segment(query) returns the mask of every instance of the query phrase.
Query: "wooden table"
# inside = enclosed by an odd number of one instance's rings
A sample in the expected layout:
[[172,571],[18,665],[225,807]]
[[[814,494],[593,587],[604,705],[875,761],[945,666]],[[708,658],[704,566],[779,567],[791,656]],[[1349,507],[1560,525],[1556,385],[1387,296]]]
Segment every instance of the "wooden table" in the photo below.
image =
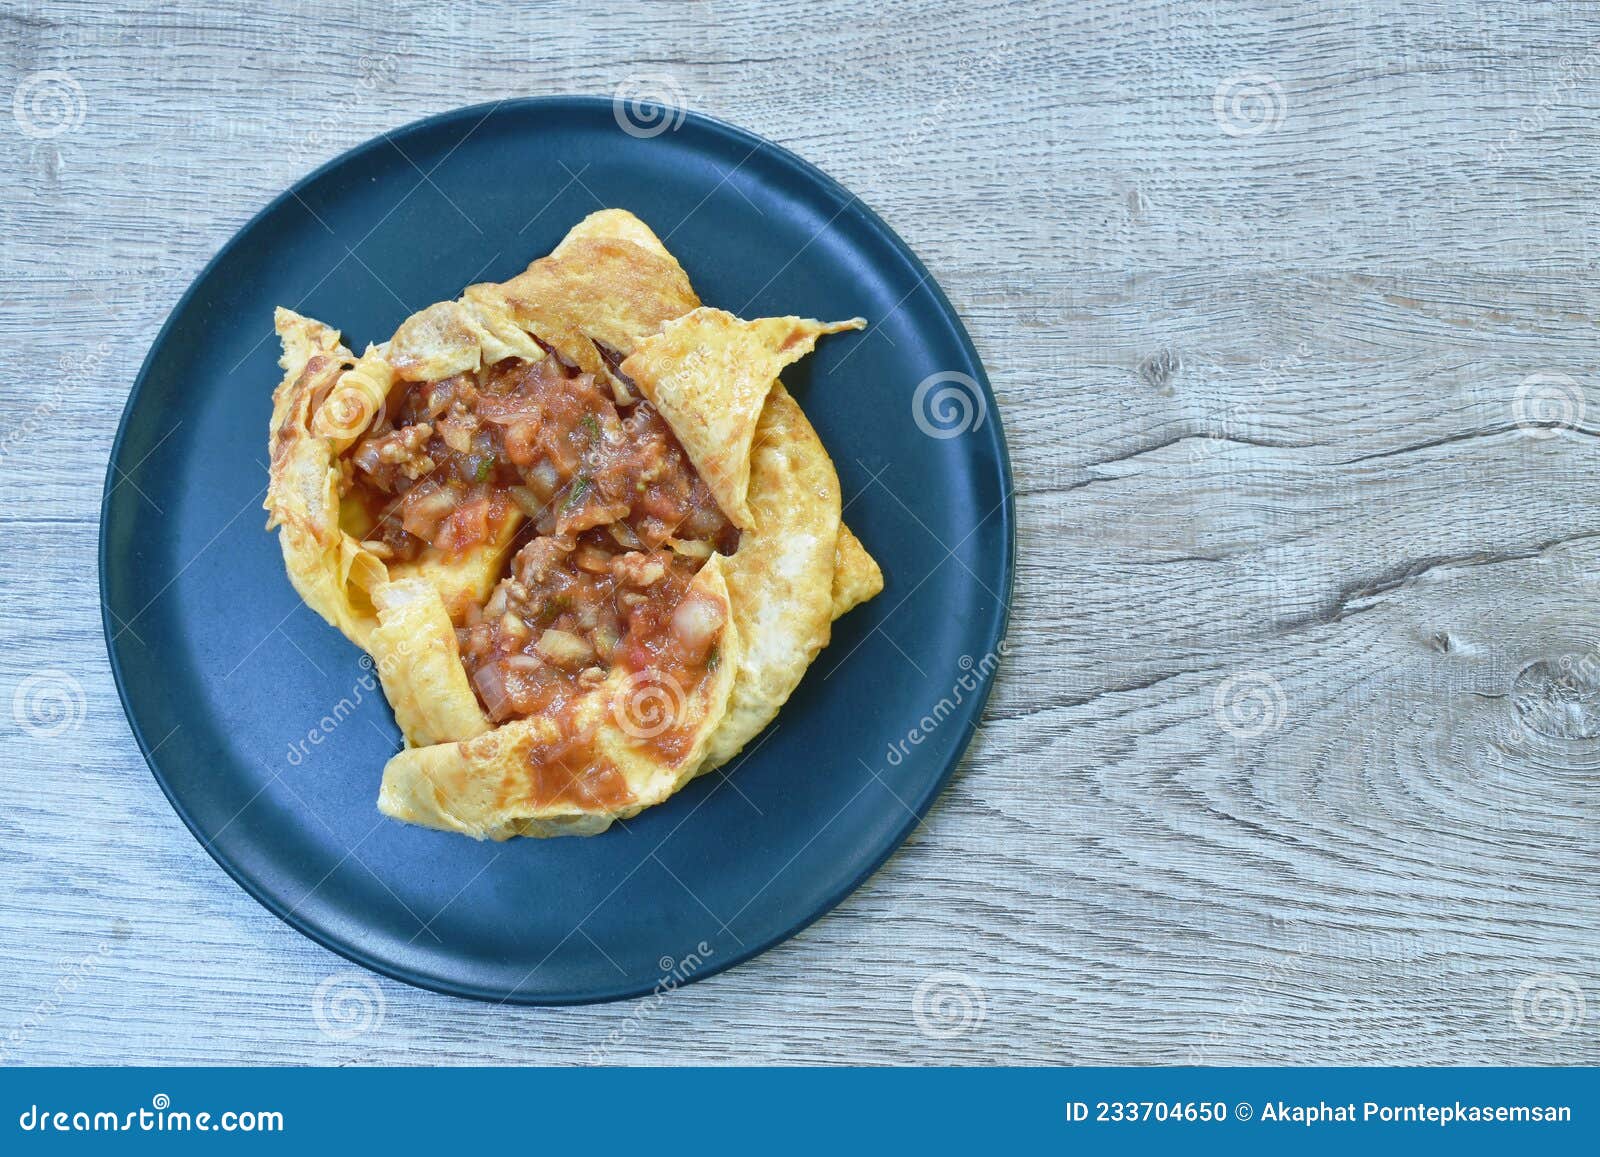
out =
[[[153,4],[119,17],[97,2],[11,3],[0,14],[0,134],[0,396],[4,697],[0,831],[0,1047],[7,1061],[412,1063],[635,1062],[1600,1062],[1600,689],[1600,383],[1596,377],[1596,206],[1600,204],[1600,13],[1588,5],[1095,3],[1044,5],[712,3],[527,12],[516,4]],[[453,106],[517,95],[614,91],[641,78],[809,157],[876,208],[921,255],[963,315],[988,365],[1015,463],[1020,536],[1011,651],[976,744],[924,829],[838,912],[760,959],[660,1002],[559,1010],[492,1008],[377,981],[367,1020],[318,1028],[316,991],[348,966],[278,922],[224,877],[169,809],[134,748],[108,673],[96,599],[95,526],[108,447],[132,377],[163,318],[206,260],[254,211],[311,167],[378,132]]]

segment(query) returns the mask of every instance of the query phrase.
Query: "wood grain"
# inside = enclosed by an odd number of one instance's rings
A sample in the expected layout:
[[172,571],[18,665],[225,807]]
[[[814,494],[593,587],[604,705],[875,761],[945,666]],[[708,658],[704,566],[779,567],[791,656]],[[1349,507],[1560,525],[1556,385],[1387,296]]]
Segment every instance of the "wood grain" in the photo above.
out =
[[[62,672],[84,695],[61,736],[0,711],[9,805],[0,816],[0,1054],[22,1063],[948,1062],[1544,1063],[1600,1061],[1600,726],[1600,512],[1594,206],[1600,199],[1600,13],[1581,4],[1362,3],[798,4],[583,5],[137,4],[120,13],[78,0],[0,8],[0,98],[57,70],[79,87],[82,124],[47,138],[0,119],[0,512],[4,697],[39,695],[41,672]],[[638,75],[669,76],[688,103],[795,148],[872,204],[918,251],[962,313],[988,365],[1014,457],[1020,534],[1012,651],[963,772],[906,849],[832,916],[760,959],[659,1002],[568,1010],[493,1009],[376,981],[382,1016],[350,1040],[318,1028],[315,992],[346,965],[277,922],[228,881],[181,826],[143,766],[115,700],[100,635],[93,538],[107,450],[134,370],[184,286],[248,216],[306,170],[367,137],[433,111],[520,94],[612,91]]]

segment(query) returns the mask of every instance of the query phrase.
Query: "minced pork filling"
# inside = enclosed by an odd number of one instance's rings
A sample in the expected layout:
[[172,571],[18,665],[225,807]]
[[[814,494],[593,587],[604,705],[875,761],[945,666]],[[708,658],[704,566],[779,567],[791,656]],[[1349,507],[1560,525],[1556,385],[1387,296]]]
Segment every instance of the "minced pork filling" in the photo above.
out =
[[618,667],[676,683],[680,695],[717,666],[716,642],[725,617],[722,603],[690,593],[691,580],[712,554],[736,551],[739,539],[663,418],[644,400],[618,405],[608,384],[573,369],[552,353],[535,363],[512,357],[481,370],[427,383],[398,383],[378,419],[344,456],[349,492],[364,512],[366,546],[385,560],[411,560],[431,547],[448,559],[503,536],[514,521],[519,523],[506,572],[481,606],[469,606],[456,625],[462,658],[484,710],[497,723],[563,708]]

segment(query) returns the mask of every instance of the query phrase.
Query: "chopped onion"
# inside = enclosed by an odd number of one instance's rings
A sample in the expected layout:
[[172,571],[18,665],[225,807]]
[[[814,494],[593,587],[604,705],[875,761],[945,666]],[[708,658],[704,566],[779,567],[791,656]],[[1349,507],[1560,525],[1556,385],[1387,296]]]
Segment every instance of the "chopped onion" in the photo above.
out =
[[454,420],[441,420],[434,427],[449,448],[459,454],[466,454],[471,450],[473,443],[471,424]]
[[546,457],[542,459],[527,471],[525,476],[533,493],[539,496],[541,500],[547,502],[560,487],[560,477],[557,468]]
[[594,634],[594,641],[597,652],[601,658],[607,662],[611,662],[621,639],[615,616],[608,616],[597,625]]
[[709,538],[718,533],[724,521],[720,512],[713,508],[701,508],[692,512],[681,524],[679,528],[686,539],[694,539]]
[[437,531],[439,525],[452,511],[459,497],[451,488],[442,488],[425,492],[419,486],[408,493],[403,503],[402,527],[409,533],[430,542]]
[[674,632],[687,648],[698,652],[711,644],[726,619],[721,604],[710,599],[691,596],[681,602],[673,615],[672,626]]
[[573,633],[552,628],[544,631],[535,647],[537,652],[552,663],[565,667],[577,667],[588,664],[593,659],[593,651],[587,641]]
[[628,585],[641,588],[649,587],[664,577],[666,569],[665,563],[660,556],[638,552],[633,552],[619,557],[614,561],[613,570],[617,577]]
[[665,545],[675,553],[684,557],[704,560],[709,559],[714,550],[712,544],[701,540],[669,538]]
[[537,426],[529,422],[521,422],[506,428],[503,437],[503,444],[506,456],[511,463],[519,467],[530,467],[537,459]]
[[369,437],[361,442],[352,456],[352,460],[357,467],[370,474],[376,472],[382,463],[379,454],[379,446],[376,439]]
[[483,398],[478,405],[478,413],[484,420],[498,425],[509,426],[527,423],[537,426],[540,420],[541,412],[539,405],[531,400],[490,398]]
[[435,382],[428,390],[426,396],[426,405],[427,417],[430,421],[438,418],[448,409],[455,397],[457,384],[456,379],[451,378]]
[[585,544],[577,549],[572,556],[574,562],[578,569],[594,574],[604,574],[609,571],[611,562],[613,556],[608,553],[593,546]]
[[498,718],[502,716],[507,704],[508,690],[505,679],[505,670],[501,663],[492,663],[479,668],[473,676],[474,685],[491,716]]
[[506,612],[507,592],[504,584],[498,584],[483,609],[483,615],[487,618],[497,618]]
[[523,513],[531,518],[536,518],[544,511],[544,505],[530,488],[522,486],[512,486],[506,490],[512,500]]
[[435,534],[434,545],[448,552],[456,552],[488,539],[490,504],[487,498],[480,497],[464,503],[449,515]]

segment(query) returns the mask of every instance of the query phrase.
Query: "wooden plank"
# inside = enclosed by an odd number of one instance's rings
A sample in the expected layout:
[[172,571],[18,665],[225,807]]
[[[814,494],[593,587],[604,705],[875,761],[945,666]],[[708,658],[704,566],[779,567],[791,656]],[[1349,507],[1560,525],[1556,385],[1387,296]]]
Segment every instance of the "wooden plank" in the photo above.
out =
[[[502,1],[408,8],[350,0],[272,5],[25,3],[0,12],[0,98],[60,70],[74,128],[55,137],[0,131],[0,406],[4,696],[43,671],[64,670],[84,692],[79,723],[54,739],[0,728],[10,805],[0,820],[0,929],[14,964],[0,976],[0,1049],[10,1062],[566,1062],[1600,1062],[1597,745],[1591,672],[1600,668],[1594,209],[1600,193],[1600,12],[1574,4],[1198,5],[1129,0],[1047,5],[712,3],[529,11]],[[107,448],[135,368],[184,285],[247,217],[300,174],[372,134],[435,111],[509,95],[612,91],[638,76],[668,77],[689,104],[792,146],[855,190],[909,240],[959,307],[989,365],[1015,460],[1021,534],[1012,651],[965,769],[906,849],[832,916],[760,959],[663,1001],[563,1011],[490,1008],[373,981],[382,1015],[348,1040],[317,1026],[316,990],[346,965],[282,926],[224,878],[173,816],[134,750],[105,666],[95,588],[94,531]]]

